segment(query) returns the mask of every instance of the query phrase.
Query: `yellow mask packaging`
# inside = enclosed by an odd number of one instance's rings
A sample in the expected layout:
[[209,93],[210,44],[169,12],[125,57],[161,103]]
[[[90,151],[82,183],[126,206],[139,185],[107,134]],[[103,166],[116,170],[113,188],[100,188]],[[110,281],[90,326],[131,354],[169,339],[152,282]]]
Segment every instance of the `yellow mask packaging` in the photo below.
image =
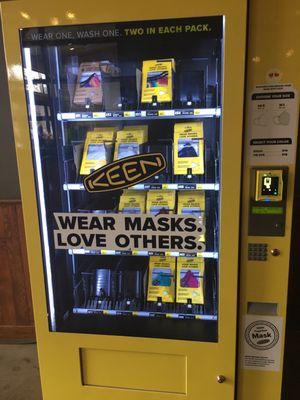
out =
[[143,131],[145,136],[145,141],[147,141],[148,135],[148,125],[131,125],[127,126],[124,126],[122,130],[124,131],[128,131],[133,130]]
[[203,122],[196,122],[192,123],[179,123],[174,125],[174,175],[186,175],[189,168],[194,176],[204,174],[204,151],[203,128]]
[[88,175],[93,171],[105,165],[109,162],[111,158],[112,146],[115,135],[113,128],[111,130],[107,130],[95,131],[87,132],[86,140],[85,141],[82,160],[80,172],[81,175]]
[[94,132],[109,132],[112,136],[112,140],[115,141],[117,131],[121,128],[118,126],[114,126],[110,127],[94,127]]
[[179,257],[177,260],[176,285],[176,303],[183,303],[187,304],[189,301],[193,304],[203,304],[204,302],[203,284],[204,268],[204,259],[200,258],[183,258]]
[[103,94],[102,81],[100,67],[100,62],[87,62],[85,63],[81,63],[79,69],[74,98],[74,103],[78,105],[86,105],[87,99],[93,104],[102,104],[103,100]]
[[146,208],[147,212],[155,215],[160,214],[167,214],[171,213],[172,214],[175,212],[176,194],[175,190],[149,190],[147,196]]
[[[204,225],[205,202],[205,191],[178,191],[178,201],[177,210],[178,214],[186,214],[195,215],[200,217],[200,222]],[[205,236],[204,234],[200,236],[200,241],[205,242]]]
[[143,191],[131,190],[127,190],[121,195],[119,205],[119,212],[126,214],[136,214],[145,213],[146,194],[147,193]]
[[147,142],[147,135],[144,130],[132,129],[127,129],[125,130],[121,130],[117,132],[116,142],[114,156],[114,160],[116,160],[130,156],[136,155],[140,153],[140,144]]
[[158,102],[172,102],[173,82],[173,73],[175,69],[175,64],[174,59],[166,59],[164,60],[149,60],[143,62],[142,73],[142,103],[152,103],[153,96],[156,96]]
[[160,298],[162,302],[174,302],[175,298],[175,265],[176,260],[175,257],[163,257],[151,256],[149,263],[148,288],[147,293],[147,301],[158,301]]

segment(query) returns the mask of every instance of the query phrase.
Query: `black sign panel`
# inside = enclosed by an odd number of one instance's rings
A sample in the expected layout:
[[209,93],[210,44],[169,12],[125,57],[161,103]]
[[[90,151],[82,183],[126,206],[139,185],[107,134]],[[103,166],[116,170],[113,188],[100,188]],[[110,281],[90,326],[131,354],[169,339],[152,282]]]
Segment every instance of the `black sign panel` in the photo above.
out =
[[146,180],[162,171],[166,168],[166,161],[164,157],[161,153],[151,153],[147,154],[144,154],[126,157],[100,168],[89,175],[84,180],[84,186],[87,191],[92,193],[95,192],[103,192],[114,191],[130,187],[138,183]]
[[153,20],[116,23],[93,24],[79,25],[55,26],[48,27],[26,28],[22,29],[21,34],[22,42],[24,46],[39,45],[78,44],[88,42],[90,43],[125,39],[140,39],[160,37],[172,37],[176,38],[184,36],[207,38],[222,38],[223,32],[222,24],[223,20],[223,16],[216,16],[212,17],[187,18],[175,19]]

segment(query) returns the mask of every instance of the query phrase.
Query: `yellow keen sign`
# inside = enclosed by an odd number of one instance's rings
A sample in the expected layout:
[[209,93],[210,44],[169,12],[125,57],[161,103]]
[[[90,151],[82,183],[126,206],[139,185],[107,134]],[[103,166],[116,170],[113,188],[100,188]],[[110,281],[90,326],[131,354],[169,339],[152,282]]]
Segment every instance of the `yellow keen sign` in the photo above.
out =
[[162,171],[166,168],[166,161],[164,157],[161,153],[148,153],[150,154],[133,155],[135,156],[126,157],[104,166],[93,172],[84,179],[84,186],[87,191],[92,193],[99,192],[105,192],[118,190],[130,187],[146,180]]

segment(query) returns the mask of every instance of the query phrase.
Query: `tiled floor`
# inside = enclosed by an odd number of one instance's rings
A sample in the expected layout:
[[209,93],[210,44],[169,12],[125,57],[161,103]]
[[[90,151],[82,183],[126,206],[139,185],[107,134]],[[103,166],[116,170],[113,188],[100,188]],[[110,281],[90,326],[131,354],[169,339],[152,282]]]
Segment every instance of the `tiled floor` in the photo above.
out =
[[36,345],[32,344],[0,344],[0,400],[42,400],[38,364],[37,358]]

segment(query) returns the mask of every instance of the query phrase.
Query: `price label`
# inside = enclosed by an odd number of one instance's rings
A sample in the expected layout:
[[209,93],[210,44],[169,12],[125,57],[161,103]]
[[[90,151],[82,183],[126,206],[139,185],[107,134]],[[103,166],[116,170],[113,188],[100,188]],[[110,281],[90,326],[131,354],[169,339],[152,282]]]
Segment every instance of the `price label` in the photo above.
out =
[[190,109],[192,110],[187,109],[186,110],[182,110],[181,113],[181,115],[194,115],[194,110]]
[[146,116],[158,116],[159,114],[157,110],[148,110],[150,111],[146,111]]
[[126,118],[131,117],[135,117],[135,112],[133,111],[124,111],[124,117],[128,117]]
[[117,111],[112,113],[112,117],[117,118],[123,117],[123,115],[124,115],[122,111]]
[[105,112],[93,112],[93,118],[96,119],[100,119],[105,118]]
[[159,110],[159,116],[173,116],[175,115],[175,111],[173,110]]

